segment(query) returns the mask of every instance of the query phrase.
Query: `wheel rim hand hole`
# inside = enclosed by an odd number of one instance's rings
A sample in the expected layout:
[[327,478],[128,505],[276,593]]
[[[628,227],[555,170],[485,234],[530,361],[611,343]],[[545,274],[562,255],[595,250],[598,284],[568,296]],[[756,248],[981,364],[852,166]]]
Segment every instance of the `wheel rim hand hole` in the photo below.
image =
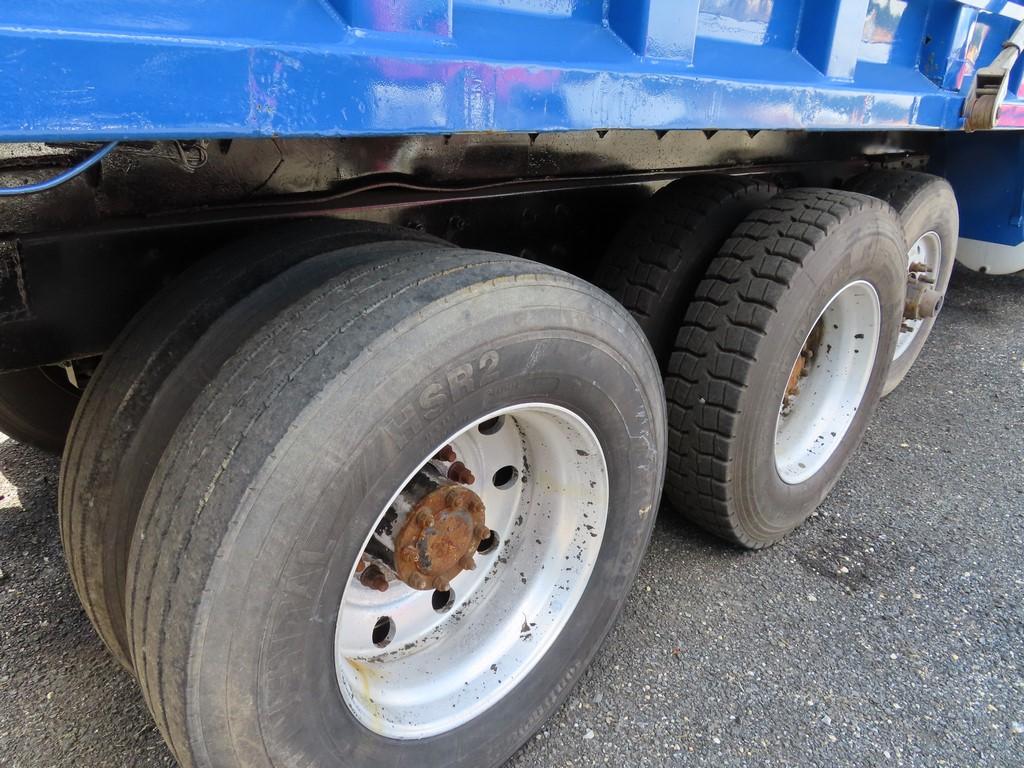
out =
[[499,539],[498,535],[495,531],[491,530],[488,536],[481,540],[478,546],[477,550],[479,554],[488,554],[494,551],[497,547],[499,543]]
[[518,470],[514,467],[510,465],[506,465],[495,472],[492,478],[493,485],[500,490],[504,490],[513,487],[519,476]]
[[440,613],[444,613],[450,610],[454,604],[455,598],[454,591],[450,589],[442,591],[440,590],[434,590],[432,597],[432,606],[435,612]]
[[502,429],[505,421],[505,417],[500,415],[482,422],[478,426],[478,431],[484,435],[494,435]]
[[388,646],[394,638],[396,629],[395,623],[391,617],[383,616],[377,619],[372,634],[372,642],[378,647],[383,648]]
[[[551,643],[568,624],[596,566],[606,526],[608,506],[608,468],[601,444],[579,415],[565,409],[537,402],[505,408],[504,423],[475,419],[440,444],[450,449],[425,456],[395,490],[366,534],[359,559],[351,564],[355,574],[366,551],[381,565],[412,573],[391,581],[387,592],[370,589],[356,577],[347,585],[335,623],[334,659],[341,695],[355,718],[365,727],[384,737],[418,739],[450,732],[502,700],[512,687],[508,681],[522,679],[546,654]],[[475,490],[453,487],[437,465],[453,453],[479,473]],[[529,466],[544,467],[544,472],[527,472]],[[475,505],[487,507],[483,520]]]

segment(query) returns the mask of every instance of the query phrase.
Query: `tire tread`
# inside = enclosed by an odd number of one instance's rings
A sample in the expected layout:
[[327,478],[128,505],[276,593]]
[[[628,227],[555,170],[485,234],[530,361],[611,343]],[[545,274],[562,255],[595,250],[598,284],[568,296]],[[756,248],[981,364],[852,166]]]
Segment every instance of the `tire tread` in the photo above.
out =
[[681,324],[665,377],[669,408],[669,451],[666,491],[674,506],[711,533],[745,547],[765,546],[748,538],[738,524],[731,499],[729,481],[735,440],[742,439],[735,429],[742,393],[749,385],[758,361],[758,347],[807,256],[848,217],[863,210],[888,208],[883,202],[863,195],[836,190],[794,189],[776,197],[740,224],[709,267]]

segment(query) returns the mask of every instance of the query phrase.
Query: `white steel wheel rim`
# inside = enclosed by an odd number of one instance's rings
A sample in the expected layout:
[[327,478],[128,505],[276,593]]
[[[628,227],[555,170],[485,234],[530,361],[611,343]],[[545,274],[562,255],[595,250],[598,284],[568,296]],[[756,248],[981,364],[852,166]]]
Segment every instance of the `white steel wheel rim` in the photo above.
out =
[[[910,248],[908,252],[908,281],[914,281],[924,277],[932,285],[939,276],[942,264],[942,248],[941,239],[935,231],[929,231],[921,236]],[[894,354],[894,361],[905,355],[913,344],[925,322],[925,319],[904,319],[901,328]],[[926,265],[926,270],[911,270],[912,265]]]
[[777,472],[784,482],[791,485],[805,482],[823,467],[842,442],[860,407],[874,368],[880,338],[881,304],[876,289],[867,281],[853,281],[837,292],[827,304],[805,339],[805,349],[816,332],[816,348],[806,364],[806,376],[800,380],[796,395],[783,394],[776,426],[774,454]]
[[[344,701],[360,723],[381,736],[398,739],[418,739],[445,733],[475,718],[504,698],[540,661],[566,625],[583,594],[597,562],[606,527],[608,508],[608,470],[598,439],[582,418],[566,409],[548,404],[525,404],[496,411],[462,429],[438,446],[434,453],[449,443],[476,477],[468,486],[484,501],[487,526],[498,535],[496,549],[476,557],[477,567],[451,579],[452,602],[441,611],[434,610],[432,591],[417,591],[395,580],[384,593],[359,584],[353,562],[337,619],[335,638],[335,670]],[[372,636],[381,616],[392,620],[387,647],[375,646]],[[364,548],[384,514],[428,457],[399,486],[364,540]],[[508,465],[516,469],[515,481],[495,487],[495,473]]]

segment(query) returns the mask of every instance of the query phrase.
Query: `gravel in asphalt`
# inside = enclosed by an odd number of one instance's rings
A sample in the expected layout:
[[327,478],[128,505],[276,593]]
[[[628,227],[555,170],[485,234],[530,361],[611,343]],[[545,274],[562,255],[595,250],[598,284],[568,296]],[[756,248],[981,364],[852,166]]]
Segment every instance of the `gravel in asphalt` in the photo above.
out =
[[[509,764],[509,768],[579,766],[1021,766],[1024,761],[1024,276],[987,277],[958,270],[943,314],[919,363],[901,388],[882,403],[863,447],[826,503],[807,524],[772,550],[747,554],[717,543],[663,509],[643,570],[620,621],[581,684],[554,718]],[[107,655],[77,603],[63,563],[55,513],[58,461],[9,440],[0,443],[0,766],[173,766],[131,678]]]

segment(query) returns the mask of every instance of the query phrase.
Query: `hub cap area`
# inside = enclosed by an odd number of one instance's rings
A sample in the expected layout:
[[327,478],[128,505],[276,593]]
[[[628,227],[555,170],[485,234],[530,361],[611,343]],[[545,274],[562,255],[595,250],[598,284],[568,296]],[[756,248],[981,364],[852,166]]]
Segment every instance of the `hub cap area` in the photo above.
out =
[[787,484],[803,483],[821,469],[842,441],[860,406],[874,367],[880,335],[881,305],[875,288],[866,281],[854,281],[845,286],[829,301],[808,333],[803,347],[792,367],[778,415],[775,438],[775,463],[780,478]]
[[908,303],[895,350],[894,359],[898,359],[906,353],[914,341],[927,318],[923,317],[919,307],[920,301],[912,302],[909,298],[922,292],[932,290],[939,276],[942,263],[942,247],[941,240],[937,233],[930,231],[921,236],[910,248],[908,252]]
[[378,735],[401,739],[423,738],[445,733],[471,720],[503,698],[539,662],[568,622],[587,586],[603,542],[608,512],[608,469],[599,441],[581,417],[566,409],[546,404],[524,404],[496,411],[456,432],[404,480],[365,538],[362,554],[353,565],[337,618],[334,664],[342,696],[358,721]]

